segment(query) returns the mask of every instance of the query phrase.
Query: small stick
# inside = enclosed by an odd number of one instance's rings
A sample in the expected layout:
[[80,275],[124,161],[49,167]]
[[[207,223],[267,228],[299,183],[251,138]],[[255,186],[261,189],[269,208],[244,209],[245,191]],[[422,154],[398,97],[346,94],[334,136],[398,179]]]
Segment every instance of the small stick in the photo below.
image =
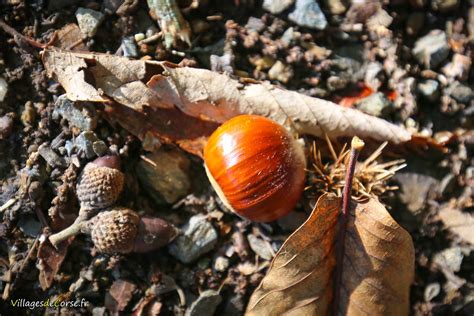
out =
[[4,20],[0,19],[0,28],[2,28],[5,32],[9,34],[14,38],[18,45],[21,45],[17,42],[22,41],[20,42],[28,44],[31,46],[42,49],[43,49],[53,45],[51,44],[56,40],[57,34],[55,31],[53,35],[48,43],[44,44],[27,37],[17,31],[5,22]]
[[345,238],[347,219],[349,215],[351,198],[352,183],[353,181],[355,168],[359,154],[365,144],[361,139],[356,136],[354,136],[351,142],[351,149],[349,162],[347,167],[342,199],[342,210],[339,221],[339,229],[337,238],[338,246],[336,256],[336,265],[333,301],[333,315],[337,315],[338,311],[340,295],[340,286],[342,279],[343,262],[345,247]]

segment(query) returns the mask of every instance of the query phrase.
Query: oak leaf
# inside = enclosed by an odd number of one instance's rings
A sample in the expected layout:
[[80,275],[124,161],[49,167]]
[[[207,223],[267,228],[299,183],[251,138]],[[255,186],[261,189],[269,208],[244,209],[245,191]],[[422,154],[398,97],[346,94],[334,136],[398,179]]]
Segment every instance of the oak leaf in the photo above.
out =
[[[382,204],[372,198],[365,203],[358,203],[352,208],[347,220],[344,254],[342,262],[336,262],[336,253],[339,248],[337,239],[338,217],[342,200],[334,195],[326,194],[321,196],[308,220],[288,238],[274,258],[267,274],[251,297],[245,315],[328,315],[336,311],[338,315],[409,315],[409,289],[414,277],[414,248],[410,235],[393,220]],[[338,265],[342,265],[341,284],[333,284],[335,272]],[[335,302],[333,298],[334,288],[339,292],[339,301]]]
[[165,142],[174,142],[192,152],[198,153],[207,136],[223,122],[239,114],[255,114],[268,117],[282,124],[289,124],[298,134],[307,134],[319,137],[327,135],[331,138],[358,136],[363,138],[400,144],[411,140],[412,134],[403,128],[353,109],[343,107],[331,102],[276,87],[268,83],[261,83],[246,79],[237,80],[226,75],[203,69],[182,67],[166,62],[134,60],[106,54],[71,52],[48,47],[41,55],[48,75],[59,81],[66,91],[68,98],[74,101],[104,102],[112,106],[107,111],[108,117],[142,139],[151,135]]

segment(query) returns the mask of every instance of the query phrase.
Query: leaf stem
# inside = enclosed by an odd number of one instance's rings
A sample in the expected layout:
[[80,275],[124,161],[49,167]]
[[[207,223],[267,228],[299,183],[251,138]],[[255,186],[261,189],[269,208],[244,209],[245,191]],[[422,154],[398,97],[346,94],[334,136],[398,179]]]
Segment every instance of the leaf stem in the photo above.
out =
[[356,163],[360,152],[364,146],[364,142],[356,136],[354,136],[351,142],[351,149],[349,162],[346,171],[345,181],[343,190],[342,203],[342,211],[339,220],[339,228],[337,238],[338,245],[336,251],[336,267],[334,283],[333,300],[333,316],[338,315],[339,302],[340,298],[340,290],[342,278],[344,254],[345,248],[345,237],[347,221],[350,209],[352,185]]

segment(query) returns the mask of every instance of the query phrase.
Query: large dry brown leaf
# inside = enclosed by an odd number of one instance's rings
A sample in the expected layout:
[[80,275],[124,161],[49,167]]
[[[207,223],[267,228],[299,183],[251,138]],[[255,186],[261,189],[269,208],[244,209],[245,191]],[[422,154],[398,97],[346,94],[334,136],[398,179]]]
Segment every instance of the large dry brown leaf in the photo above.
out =
[[43,51],[43,61],[49,75],[59,81],[66,91],[69,99],[74,100],[101,102],[118,102],[108,112],[110,117],[144,140],[146,134],[156,135],[177,143],[191,141],[198,147],[202,145],[202,139],[206,137],[221,123],[234,116],[241,114],[256,114],[268,117],[283,124],[290,124],[298,134],[307,134],[319,137],[326,133],[330,138],[358,136],[379,141],[389,141],[397,145],[408,141],[413,137],[408,131],[379,118],[373,117],[353,109],[345,108],[328,101],[306,96],[299,93],[278,88],[267,83],[246,82],[233,79],[226,75],[207,70],[181,67],[164,62],[132,60],[107,54],[71,52],[49,48]]
[[[409,289],[414,277],[414,248],[410,235],[393,220],[382,204],[372,199],[365,203],[361,203],[351,210],[347,223],[343,262],[336,262],[337,242],[338,217],[341,200],[333,195],[325,194],[319,199],[313,212],[308,220],[288,238],[275,257],[266,276],[253,294],[248,305],[246,315],[331,315],[335,304],[340,315],[408,315],[409,307]],[[332,284],[337,264],[342,264],[342,273],[341,284]],[[340,302],[333,302],[333,292],[335,286],[340,292]]]

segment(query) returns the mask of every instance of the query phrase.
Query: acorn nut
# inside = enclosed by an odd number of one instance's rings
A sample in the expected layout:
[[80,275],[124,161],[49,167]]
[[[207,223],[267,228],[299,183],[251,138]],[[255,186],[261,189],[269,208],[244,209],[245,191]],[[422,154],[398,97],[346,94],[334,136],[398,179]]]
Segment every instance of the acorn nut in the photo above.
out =
[[122,207],[116,207],[99,213],[88,221],[76,222],[67,229],[50,237],[51,244],[55,245],[68,238],[81,232],[89,234],[98,252],[105,253],[115,253],[146,252],[154,250],[166,245],[174,239],[177,235],[177,231],[175,227],[160,218],[148,217],[141,218],[137,213],[130,209]]
[[80,212],[94,211],[112,206],[118,199],[124,187],[124,175],[119,169],[119,156],[103,156],[87,164],[81,174],[76,188],[77,194],[80,204],[81,210]]

